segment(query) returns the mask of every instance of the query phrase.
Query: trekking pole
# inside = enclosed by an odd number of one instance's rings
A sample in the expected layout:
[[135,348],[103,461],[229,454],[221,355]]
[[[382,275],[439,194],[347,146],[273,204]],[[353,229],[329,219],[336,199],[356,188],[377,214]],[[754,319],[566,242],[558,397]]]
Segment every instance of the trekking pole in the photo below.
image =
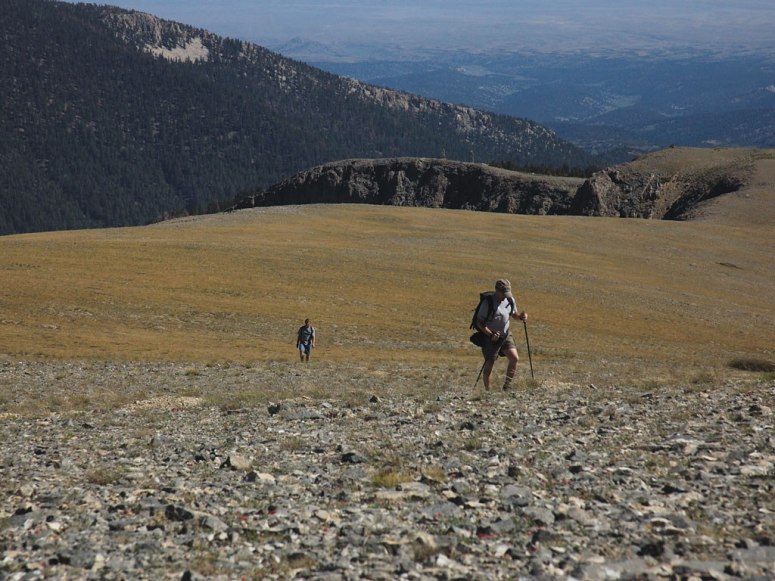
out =
[[[507,333],[498,343],[494,352],[494,361],[498,359],[500,350],[505,342],[508,335]],[[484,367],[488,361],[488,357],[485,357],[484,362],[480,370],[475,383],[472,389],[475,389],[478,382],[482,375]]]
[[[487,359],[486,356],[483,364],[476,379],[473,389],[475,389],[478,383],[478,382],[482,375],[484,367],[487,363]],[[496,357],[497,359],[497,354]]]
[[530,347],[528,334],[526,321],[523,320],[524,328],[525,332],[526,342],[528,353],[530,365],[531,374],[531,378],[534,379],[533,367],[532,363],[532,359]]

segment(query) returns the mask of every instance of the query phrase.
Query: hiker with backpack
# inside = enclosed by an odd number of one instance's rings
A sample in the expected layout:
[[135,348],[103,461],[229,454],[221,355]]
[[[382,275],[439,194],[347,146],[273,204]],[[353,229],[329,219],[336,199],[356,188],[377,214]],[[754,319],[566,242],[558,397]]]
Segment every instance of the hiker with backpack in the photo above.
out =
[[516,303],[511,291],[511,283],[505,279],[499,279],[495,285],[495,291],[489,291],[480,294],[480,302],[474,314],[472,325],[477,331],[471,338],[472,342],[481,347],[485,360],[481,371],[485,390],[489,389],[491,376],[495,361],[499,355],[505,356],[508,360],[505,380],[503,386],[504,391],[511,389],[519,359],[515,341],[510,331],[510,319],[514,318],[526,322],[528,317],[526,312],[519,313]]
[[309,362],[310,355],[312,350],[315,346],[316,337],[316,333],[315,329],[312,325],[311,321],[308,317],[304,322],[304,325],[300,327],[297,333],[297,339],[296,346],[299,352],[301,362]]

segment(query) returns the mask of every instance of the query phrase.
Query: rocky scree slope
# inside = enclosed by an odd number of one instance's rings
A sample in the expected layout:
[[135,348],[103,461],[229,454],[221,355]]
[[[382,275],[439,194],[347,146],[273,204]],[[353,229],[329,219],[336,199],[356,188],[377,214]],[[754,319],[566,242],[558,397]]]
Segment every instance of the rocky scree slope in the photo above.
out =
[[[226,579],[252,577],[270,579],[513,579],[518,578],[629,579],[772,579],[775,575],[775,439],[772,432],[775,383],[751,380],[641,388],[613,385],[602,387],[547,382],[539,387],[476,396],[457,379],[421,396],[413,394],[399,365],[380,380],[357,369],[318,365],[313,370],[277,364],[240,368],[206,367],[193,376],[187,366],[171,364],[8,363],[0,369],[0,378],[17,386],[14,397],[38,396],[41,386],[86,398],[96,398],[107,383],[126,383],[143,399],[122,408],[28,418],[4,415],[0,456],[0,576],[11,581],[39,578]],[[276,384],[317,385],[319,394],[356,382],[358,397],[301,397],[259,405],[220,407],[192,395],[192,385],[206,385],[209,393],[231,394],[249,385],[257,389]]]

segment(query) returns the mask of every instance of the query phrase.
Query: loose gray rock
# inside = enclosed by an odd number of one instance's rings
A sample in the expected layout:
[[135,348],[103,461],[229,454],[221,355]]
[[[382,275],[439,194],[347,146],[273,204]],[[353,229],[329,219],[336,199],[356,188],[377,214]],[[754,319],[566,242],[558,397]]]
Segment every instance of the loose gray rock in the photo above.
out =
[[[272,404],[240,405],[238,412],[209,405],[134,405],[116,409],[33,417],[3,417],[0,452],[0,578],[13,580],[45,578],[206,579],[259,578],[274,579],[611,579],[775,579],[775,541],[773,537],[775,440],[769,410],[775,408],[775,381],[755,381],[648,389],[612,385],[595,390],[553,385],[473,397],[469,385],[446,385],[443,400],[396,389],[381,389],[378,403],[372,401],[373,385],[343,399],[302,397]],[[86,367],[49,362],[4,365],[3,380],[16,389],[38,393],[75,373],[74,387],[111,378],[169,393],[191,390],[184,366],[137,364]],[[222,393],[244,390],[245,373],[206,367],[196,379]],[[250,369],[251,386],[296,377],[287,367],[256,366]],[[321,367],[318,372],[333,394],[340,376]]]

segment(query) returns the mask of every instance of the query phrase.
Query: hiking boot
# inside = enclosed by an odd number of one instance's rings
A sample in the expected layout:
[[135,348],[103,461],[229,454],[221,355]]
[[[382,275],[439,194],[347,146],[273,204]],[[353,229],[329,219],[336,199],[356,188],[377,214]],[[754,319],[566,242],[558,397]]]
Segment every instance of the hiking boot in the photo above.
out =
[[503,385],[502,390],[504,391],[508,391],[512,389],[513,389],[512,380],[507,378]]

